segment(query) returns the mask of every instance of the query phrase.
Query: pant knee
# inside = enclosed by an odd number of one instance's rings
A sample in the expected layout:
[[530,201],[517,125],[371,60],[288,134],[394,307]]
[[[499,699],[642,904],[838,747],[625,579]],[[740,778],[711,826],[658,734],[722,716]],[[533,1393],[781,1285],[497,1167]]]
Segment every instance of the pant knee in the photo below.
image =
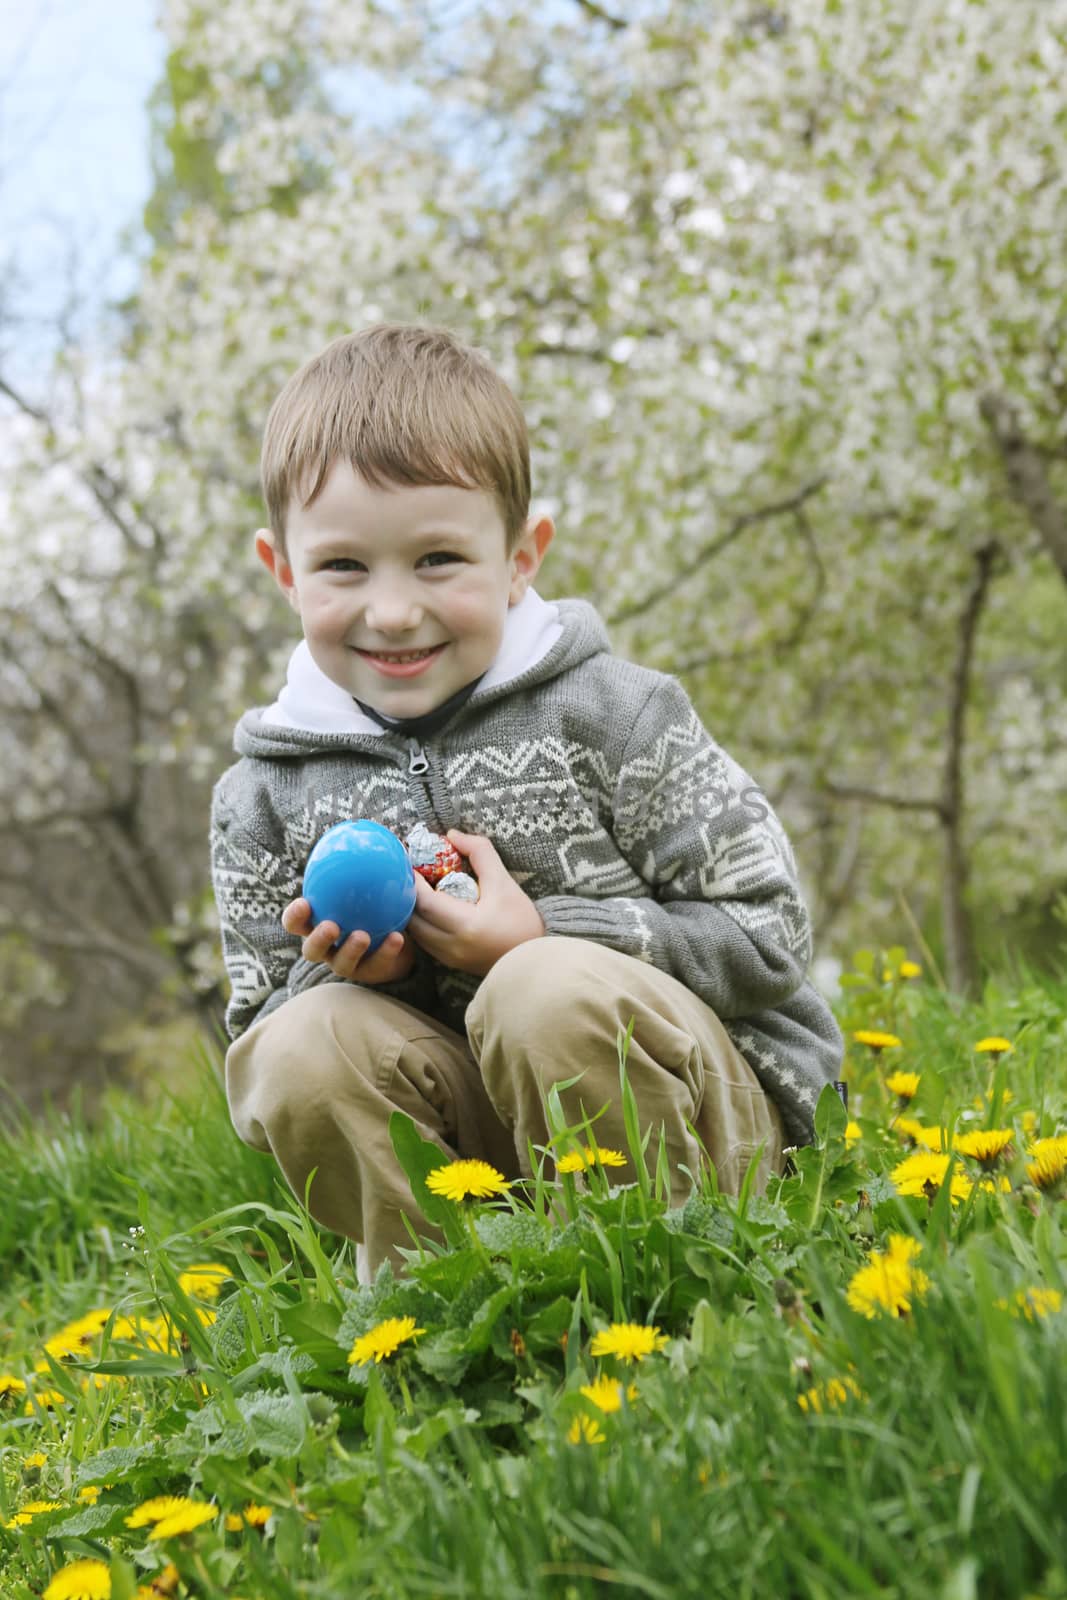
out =
[[586,940],[547,936],[521,943],[498,960],[482,982],[466,1014],[467,1031],[482,1036],[489,1013],[495,1030],[503,1030],[513,1037],[528,1039],[537,1034],[551,1016],[557,1025],[568,1016],[568,996],[573,994],[587,1002],[593,989]]
[[[225,1062],[226,1091],[233,1125],[243,1141],[258,1149],[273,1149],[280,1133],[297,1125],[305,1128],[329,1118],[338,1090],[337,1001],[326,990],[310,992],[289,1001],[230,1047]],[[359,1054],[350,1059],[358,1071]]]

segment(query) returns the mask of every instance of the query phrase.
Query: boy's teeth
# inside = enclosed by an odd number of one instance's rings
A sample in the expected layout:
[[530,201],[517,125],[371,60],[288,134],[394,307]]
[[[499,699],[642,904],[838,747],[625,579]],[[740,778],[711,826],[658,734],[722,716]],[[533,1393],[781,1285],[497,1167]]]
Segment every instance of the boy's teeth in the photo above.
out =
[[424,658],[433,653],[433,648],[415,652],[397,653],[375,652],[379,659],[397,662],[405,662]]

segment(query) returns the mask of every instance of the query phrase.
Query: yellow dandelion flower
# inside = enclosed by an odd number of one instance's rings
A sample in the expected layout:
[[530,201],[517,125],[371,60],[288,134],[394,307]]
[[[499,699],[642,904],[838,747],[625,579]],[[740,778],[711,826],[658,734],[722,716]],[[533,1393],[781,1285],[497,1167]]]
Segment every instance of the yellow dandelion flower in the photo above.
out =
[[596,1146],[586,1146],[579,1150],[569,1152],[556,1161],[557,1171],[561,1173],[572,1173],[581,1172],[594,1165],[599,1160],[604,1167],[620,1167],[626,1164],[626,1157],[617,1150]]
[[997,1055],[1008,1052],[1013,1050],[1013,1045],[1008,1039],[998,1036],[991,1036],[982,1039],[973,1046],[974,1051],[981,1053],[990,1053]]
[[95,1308],[61,1329],[44,1343],[43,1349],[55,1359],[59,1360],[67,1356],[75,1356],[84,1354],[93,1340],[99,1333],[111,1315],[110,1308]]
[[103,1561],[91,1558],[75,1560],[56,1573],[44,1591],[42,1600],[111,1600],[111,1581],[109,1565]]
[[114,1385],[126,1384],[127,1378],[122,1374],[91,1373],[84,1376],[81,1380],[80,1386],[83,1392],[91,1388],[99,1390]]
[[190,1532],[207,1521],[215,1518],[219,1514],[217,1505],[188,1500],[181,1508],[157,1521],[148,1537],[152,1540],[161,1540],[178,1536]]
[[219,1263],[204,1263],[191,1266],[179,1274],[178,1281],[181,1288],[189,1297],[211,1300],[217,1299],[223,1282],[232,1276],[231,1269]]
[[997,1308],[1010,1310],[1014,1316],[1024,1315],[1030,1321],[1061,1311],[1063,1303],[1063,1295],[1059,1290],[1041,1286],[1031,1286],[1017,1290],[1010,1302],[1003,1298],[996,1300]]
[[[992,1094],[987,1095],[983,1094],[975,1097],[972,1102],[973,1109],[984,1111],[992,1104],[993,1098]],[[1000,1104],[1003,1109],[1015,1099],[1013,1091],[1005,1088],[1000,1096]]]
[[606,1436],[599,1423],[593,1418],[583,1413],[576,1416],[570,1426],[567,1436],[569,1442],[574,1444],[585,1443],[592,1445],[603,1443]]
[[581,1386],[580,1392],[585,1396],[603,1413],[612,1413],[621,1409],[623,1397],[623,1386],[620,1381],[601,1374],[592,1383]]
[[26,1455],[23,1459],[23,1467],[29,1469],[38,1469],[42,1468],[46,1465],[47,1461],[46,1455],[40,1451],[36,1451]]
[[433,1170],[427,1175],[426,1183],[431,1192],[458,1203],[469,1197],[480,1199],[487,1198],[494,1194],[506,1192],[511,1186],[501,1173],[484,1161],[473,1159],[463,1159]]
[[910,960],[905,960],[900,963],[898,970],[901,977],[908,979],[918,978],[922,973],[922,966]]
[[891,968],[885,967],[882,972],[882,979],[883,983],[888,983],[893,980],[894,974]]
[[824,1383],[815,1385],[804,1393],[798,1394],[797,1403],[803,1411],[820,1414],[827,1410],[835,1410],[845,1404],[851,1394],[854,1398],[863,1398],[862,1392],[855,1379],[847,1375],[843,1377],[832,1377]]
[[[136,1592],[136,1600],[158,1600],[162,1597],[174,1596],[180,1584],[180,1576],[174,1563],[168,1563],[162,1570],[155,1574],[148,1585],[140,1585]],[[232,1600],[238,1600],[235,1595]]]
[[1034,1159],[1026,1166],[1027,1175],[1036,1187],[1043,1190],[1051,1190],[1061,1182],[1067,1172],[1067,1136],[1055,1136],[1037,1140],[1030,1146],[1029,1153]]
[[918,1119],[900,1116],[893,1120],[892,1127],[894,1132],[900,1133],[917,1145],[927,1150],[939,1151],[943,1148],[942,1128],[923,1125]]
[[1022,1112],[1020,1116],[1020,1122],[1024,1133],[1028,1135],[1032,1135],[1037,1127],[1038,1121],[1037,1113],[1031,1109],[1027,1109]]
[[255,1527],[264,1527],[273,1514],[273,1508],[255,1503],[250,1503],[243,1508],[241,1518],[245,1524]]
[[356,1340],[347,1358],[348,1364],[363,1364],[373,1360],[377,1363],[394,1354],[401,1344],[422,1334],[426,1330],[416,1327],[416,1318],[409,1316],[397,1318],[389,1318],[380,1323]]
[[26,1382],[12,1373],[0,1373],[0,1403],[9,1396],[26,1393]]
[[890,1175],[899,1194],[932,1197],[951,1169],[951,1200],[954,1205],[968,1197],[973,1187],[972,1181],[955,1167],[954,1159],[951,1154],[923,1150],[914,1152],[895,1167]]
[[921,1247],[917,1241],[907,1236],[890,1235],[885,1252],[873,1252],[868,1263],[855,1273],[848,1286],[847,1301],[852,1308],[871,1320],[882,1311],[897,1316],[910,1313],[913,1299],[923,1296],[930,1284],[927,1275],[912,1264],[912,1258],[919,1253]]
[[846,1146],[850,1146],[858,1141],[862,1138],[862,1130],[858,1122],[849,1119],[846,1126],[845,1133]]
[[165,1495],[151,1498],[137,1506],[131,1514],[124,1519],[126,1526],[133,1529],[155,1523],[175,1513],[191,1503],[186,1497]]
[[87,1485],[79,1490],[76,1497],[78,1501],[86,1504],[95,1505],[101,1493],[101,1486],[97,1485]]
[[12,1519],[6,1522],[3,1526],[10,1528],[27,1525],[38,1516],[63,1508],[62,1502],[46,1500],[29,1501],[22,1506]]
[[889,1048],[897,1048],[901,1046],[901,1041],[895,1034],[874,1030],[859,1030],[853,1032],[852,1038],[858,1043],[864,1044],[877,1052]]
[[913,1098],[917,1091],[920,1080],[920,1075],[912,1072],[896,1071],[885,1079],[888,1090],[903,1100],[909,1100]]
[[957,1135],[954,1146],[959,1153],[977,1160],[985,1167],[993,1167],[1010,1148],[1014,1135],[1012,1129],[990,1129],[986,1130],[976,1130]]
[[118,1317],[113,1325],[111,1338],[138,1344],[145,1350],[162,1353],[174,1353],[178,1346],[178,1340],[170,1323],[163,1317],[148,1318],[134,1317]]
[[34,1415],[37,1409],[51,1410],[69,1404],[68,1397],[60,1391],[53,1389],[34,1390],[31,1398],[27,1399],[24,1409],[24,1415],[29,1416]]
[[590,1350],[593,1357],[612,1356],[628,1362],[643,1360],[646,1356],[663,1349],[667,1342],[667,1337],[655,1326],[627,1323],[613,1323],[608,1328],[597,1333],[591,1342]]
[[111,1334],[111,1339],[125,1341],[134,1340],[139,1337],[139,1320],[125,1316],[118,1316],[112,1325]]

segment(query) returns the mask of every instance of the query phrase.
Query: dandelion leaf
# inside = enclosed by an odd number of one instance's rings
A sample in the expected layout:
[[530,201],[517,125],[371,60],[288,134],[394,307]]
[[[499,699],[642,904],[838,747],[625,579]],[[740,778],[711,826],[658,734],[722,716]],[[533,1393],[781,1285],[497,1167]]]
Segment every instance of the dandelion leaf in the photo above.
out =
[[78,1469],[74,1479],[74,1487],[122,1481],[143,1464],[147,1463],[155,1470],[158,1464],[159,1449],[158,1442],[150,1441],[139,1445],[110,1447],[83,1461]]
[[415,1361],[430,1375],[447,1384],[459,1384],[473,1359],[473,1353],[468,1347],[468,1330],[457,1328],[449,1328],[420,1340],[415,1348]]
[[825,1084],[820,1093],[814,1116],[814,1127],[817,1141],[823,1145],[829,1145],[838,1140],[843,1140],[848,1120],[847,1113],[839,1094],[832,1084]]
[[181,1441],[191,1446],[198,1445],[201,1455],[245,1459],[254,1451],[270,1458],[289,1458],[298,1454],[307,1434],[308,1412],[302,1399],[288,1393],[283,1395],[261,1394],[239,1398],[236,1402],[239,1418],[234,1420],[226,1416],[218,1404],[207,1405],[189,1421]]
[[106,1505],[86,1506],[79,1509],[70,1517],[61,1521],[53,1518],[49,1524],[49,1536],[66,1538],[110,1535],[124,1530],[124,1519],[129,1513],[130,1508],[127,1503]]
[[449,1157],[439,1146],[423,1138],[411,1117],[395,1110],[389,1118],[389,1131],[395,1154],[408,1179],[416,1207],[428,1221],[440,1228],[449,1243],[457,1245],[465,1240],[466,1232],[461,1215],[455,1203],[433,1193],[426,1184],[426,1177],[431,1171],[449,1164]]
[[544,1224],[531,1214],[498,1212],[488,1212],[477,1219],[476,1227],[478,1235],[490,1254],[506,1256],[515,1251],[545,1253],[550,1247],[550,1233]]
[[728,1247],[732,1245],[734,1234],[734,1219],[732,1214],[722,1202],[710,1201],[694,1193],[681,1210],[682,1231],[687,1234]]

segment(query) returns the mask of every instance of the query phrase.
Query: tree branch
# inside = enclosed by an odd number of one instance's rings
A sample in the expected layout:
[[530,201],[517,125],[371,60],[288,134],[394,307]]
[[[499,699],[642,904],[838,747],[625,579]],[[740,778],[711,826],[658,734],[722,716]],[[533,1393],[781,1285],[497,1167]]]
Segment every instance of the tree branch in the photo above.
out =
[[606,23],[614,30],[623,30],[629,25],[626,21],[605,11],[595,0],[576,0],[577,4],[591,16]]
[[707,562],[726,548],[749,527],[786,513],[794,513],[827,482],[827,475],[820,475],[793,495],[781,500],[742,514],[736,517],[724,534],[704,547],[693,560],[666,582],[613,614],[609,620],[612,625],[627,621],[650,610],[662,600],[669,597]]
[[765,640],[750,646],[742,646],[729,651],[706,652],[677,664],[672,669],[677,676],[690,673],[715,662],[729,663],[739,661],[758,652],[769,650],[774,657],[782,658],[802,637],[824,594],[827,582],[826,572],[810,522],[802,508],[798,507],[793,512],[793,516],[809,549],[816,575],[814,590],[786,633],[769,642]]
[[[91,462],[84,468],[73,468],[76,475],[87,487],[106,517],[117,529],[129,549],[143,555],[149,547],[142,543],[118,505],[119,497],[124,491],[102,464]],[[0,374],[0,394],[6,395],[22,412],[50,430],[54,435],[56,431],[49,416],[24,398],[4,377]],[[165,550],[165,540],[161,530],[142,510],[137,513],[140,520],[152,535],[152,550],[160,557]]]
[[105,955],[121,961],[135,971],[158,983],[167,973],[168,963],[143,940],[125,942],[93,919],[80,917],[76,928],[38,924],[28,920],[0,915],[0,933],[18,934],[41,946],[45,951],[64,950],[78,953],[83,958]]
[[827,780],[820,783],[820,791],[841,799],[854,799],[887,806],[893,809],[926,812],[931,812],[946,821],[943,800],[936,798],[926,798],[900,795],[883,792],[860,785],[840,784]]
[[1026,513],[1063,578],[1067,583],[1067,515],[1054,496],[1042,451],[1024,436],[1016,408],[1003,396],[987,392],[979,401],[979,409],[1000,452],[1012,497]]

